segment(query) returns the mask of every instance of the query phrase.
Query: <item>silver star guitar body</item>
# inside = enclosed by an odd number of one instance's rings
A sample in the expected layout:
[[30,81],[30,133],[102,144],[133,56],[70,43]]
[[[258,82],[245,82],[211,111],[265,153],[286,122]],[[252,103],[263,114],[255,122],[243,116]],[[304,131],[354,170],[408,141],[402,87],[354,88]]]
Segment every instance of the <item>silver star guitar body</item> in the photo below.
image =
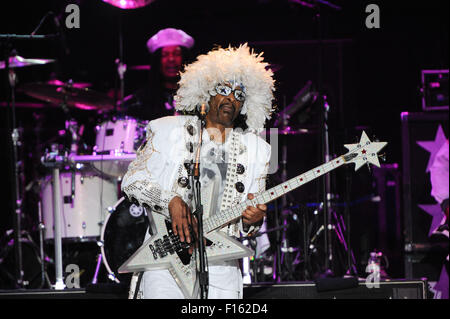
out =
[[[213,190],[209,189],[202,191],[202,202],[204,206],[204,236],[206,241],[207,262],[224,261],[252,256],[254,252],[235,239],[230,237],[224,232],[219,229],[240,218],[247,206],[254,206],[267,203],[345,164],[354,163],[357,171],[363,164],[371,163],[379,167],[378,152],[388,143],[384,142],[371,142],[364,131],[359,143],[345,145],[349,152],[328,162],[261,193],[255,195],[254,200],[248,200],[227,210],[210,215],[211,208],[208,203],[214,202],[211,197]],[[119,273],[138,272],[161,269],[168,269],[187,299],[199,298],[199,287],[197,275],[198,265],[198,257],[195,248],[193,255],[189,254],[189,245],[180,242],[178,236],[173,234],[171,224],[162,214],[152,212],[149,216],[152,236],[144,242],[142,246],[119,268]]]
[[[146,241],[119,269],[119,272],[137,272],[161,269],[168,269],[182,291],[185,297],[189,299],[193,299],[198,298],[199,288],[197,277],[197,258],[196,249],[192,255],[189,254],[189,245],[180,242],[177,236],[172,233],[171,225],[163,215],[156,213],[152,213],[152,225],[157,229],[157,233]],[[219,230],[204,236],[207,242],[206,250],[208,258],[208,262],[229,260],[241,258],[253,255],[253,251]]]

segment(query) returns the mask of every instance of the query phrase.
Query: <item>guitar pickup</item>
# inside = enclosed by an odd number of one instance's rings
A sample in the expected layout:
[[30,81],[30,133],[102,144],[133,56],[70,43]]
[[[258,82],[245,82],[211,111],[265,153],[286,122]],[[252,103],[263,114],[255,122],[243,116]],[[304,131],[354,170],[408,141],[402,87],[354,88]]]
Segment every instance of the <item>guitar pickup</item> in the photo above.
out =
[[155,249],[151,243],[149,246],[149,247],[155,260],[158,259],[158,256],[155,250]]
[[155,242],[155,252],[160,256],[158,257],[162,258],[168,255],[165,249],[163,240],[161,239],[157,239]]
[[168,235],[164,235],[163,238],[163,246],[166,252],[167,252],[172,255],[172,254],[176,253],[175,252],[174,248],[171,242],[171,240]]

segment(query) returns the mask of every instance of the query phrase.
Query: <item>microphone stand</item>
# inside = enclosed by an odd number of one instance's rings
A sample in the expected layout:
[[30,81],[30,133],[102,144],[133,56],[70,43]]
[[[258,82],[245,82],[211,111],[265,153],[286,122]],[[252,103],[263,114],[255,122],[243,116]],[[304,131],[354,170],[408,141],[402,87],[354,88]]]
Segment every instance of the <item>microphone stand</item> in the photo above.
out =
[[200,116],[200,120],[199,141],[197,145],[196,156],[194,164],[193,175],[195,182],[194,188],[195,200],[195,208],[194,215],[197,219],[198,233],[198,250],[200,267],[198,275],[199,280],[200,292],[200,299],[207,299],[207,295],[209,282],[209,277],[207,269],[207,259],[205,247],[204,243],[203,228],[203,206],[201,200],[201,193],[200,170],[200,154],[202,143],[202,139],[203,131],[205,124],[204,115]]

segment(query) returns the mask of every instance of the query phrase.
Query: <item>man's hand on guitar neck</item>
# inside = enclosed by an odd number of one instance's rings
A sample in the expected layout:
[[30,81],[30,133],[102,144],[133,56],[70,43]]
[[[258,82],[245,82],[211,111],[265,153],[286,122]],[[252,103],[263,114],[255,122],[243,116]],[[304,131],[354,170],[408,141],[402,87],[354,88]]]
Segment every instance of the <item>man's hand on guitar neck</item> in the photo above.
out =
[[[191,243],[194,239],[191,235],[190,226],[196,234],[197,228],[197,221],[192,215],[188,206],[180,197],[176,196],[170,202],[168,206],[171,218],[172,228],[174,234],[179,236],[181,242]],[[242,214],[243,225],[245,230],[252,225],[258,226],[262,224],[263,219],[266,214],[267,206],[263,204],[259,204],[254,207],[249,205]],[[252,200],[255,196],[249,192],[248,199]]]
[[[247,206],[246,210],[242,213],[244,230],[249,226],[252,225],[261,225],[264,217],[266,215],[267,207],[265,204],[257,204],[256,207],[251,206]],[[250,192],[247,197],[251,200],[254,199],[254,195]]]

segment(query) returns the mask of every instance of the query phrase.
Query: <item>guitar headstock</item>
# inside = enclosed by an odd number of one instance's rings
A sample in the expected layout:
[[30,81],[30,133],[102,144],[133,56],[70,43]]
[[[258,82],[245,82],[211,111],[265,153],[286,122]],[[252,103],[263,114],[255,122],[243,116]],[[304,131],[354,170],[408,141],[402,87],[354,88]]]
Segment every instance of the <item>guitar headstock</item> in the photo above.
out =
[[363,130],[359,143],[351,144],[347,144],[343,145],[350,151],[343,156],[347,164],[348,163],[355,163],[355,171],[359,169],[362,165],[370,163],[379,167],[380,165],[378,157],[383,155],[379,155],[380,150],[384,148],[387,144],[387,142],[370,141],[366,133]]

